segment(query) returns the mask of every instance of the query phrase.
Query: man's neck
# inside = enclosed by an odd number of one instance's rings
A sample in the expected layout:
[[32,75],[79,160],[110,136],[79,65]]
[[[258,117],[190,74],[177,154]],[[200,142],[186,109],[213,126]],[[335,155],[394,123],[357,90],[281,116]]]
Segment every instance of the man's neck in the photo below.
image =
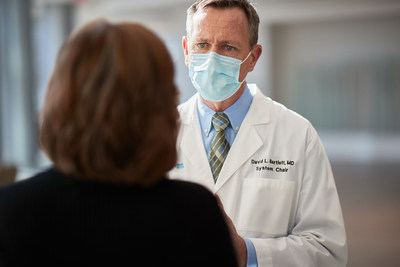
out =
[[200,96],[201,100],[210,108],[216,112],[222,112],[228,108],[234,103],[238,100],[243,93],[246,86],[246,85],[244,82],[239,89],[230,97],[227,99],[223,101],[218,102],[214,102],[206,100]]

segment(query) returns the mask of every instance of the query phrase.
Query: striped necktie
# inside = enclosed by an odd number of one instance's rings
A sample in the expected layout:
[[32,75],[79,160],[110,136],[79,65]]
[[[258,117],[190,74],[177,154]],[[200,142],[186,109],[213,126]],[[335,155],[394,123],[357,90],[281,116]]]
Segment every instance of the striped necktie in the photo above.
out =
[[226,157],[230,148],[230,146],[226,138],[225,131],[226,127],[230,124],[228,117],[225,113],[215,113],[212,119],[212,123],[216,131],[216,134],[213,140],[211,145],[210,156],[210,165],[215,182],[217,181],[219,174],[221,170]]

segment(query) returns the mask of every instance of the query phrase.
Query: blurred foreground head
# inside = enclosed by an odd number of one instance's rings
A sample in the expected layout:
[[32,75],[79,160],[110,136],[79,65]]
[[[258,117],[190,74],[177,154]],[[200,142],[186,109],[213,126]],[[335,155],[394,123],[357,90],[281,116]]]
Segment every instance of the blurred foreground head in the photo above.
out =
[[86,25],[70,37],[63,46],[60,52],[49,84],[42,116],[40,139],[42,147],[58,169],[66,173],[81,178],[113,183],[151,185],[162,179],[165,173],[174,166],[176,159],[176,142],[178,114],[177,109],[177,90],[174,84],[174,71],[172,61],[166,47],[156,35],[141,25],[130,23],[111,24],[103,19]]

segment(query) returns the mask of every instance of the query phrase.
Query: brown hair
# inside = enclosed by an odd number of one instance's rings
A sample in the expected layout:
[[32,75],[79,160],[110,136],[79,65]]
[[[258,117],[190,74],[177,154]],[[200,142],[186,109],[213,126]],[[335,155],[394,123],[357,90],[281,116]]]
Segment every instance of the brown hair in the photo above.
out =
[[247,0],[198,0],[187,10],[187,14],[186,29],[188,38],[190,38],[192,27],[193,15],[207,7],[211,7],[219,9],[226,9],[233,8],[237,7],[243,10],[246,15],[248,22],[249,45],[251,50],[258,42],[258,32],[260,20],[258,15],[255,9],[251,3]]
[[113,183],[151,185],[163,178],[166,172],[172,168],[176,162],[176,144],[178,112],[176,108],[178,92],[174,84],[174,73],[173,64],[166,47],[156,35],[141,25],[132,23],[112,24],[100,19],[85,26],[67,40],[60,52],[49,84],[43,113],[40,140],[42,147],[58,169],[68,174],[83,178]]

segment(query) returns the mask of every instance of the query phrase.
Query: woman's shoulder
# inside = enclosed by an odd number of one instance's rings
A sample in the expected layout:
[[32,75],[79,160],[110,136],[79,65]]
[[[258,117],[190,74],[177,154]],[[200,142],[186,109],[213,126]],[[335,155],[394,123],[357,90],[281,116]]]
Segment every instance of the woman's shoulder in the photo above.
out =
[[194,193],[203,194],[207,196],[212,195],[211,191],[209,190],[205,187],[199,184],[191,182],[180,180],[170,179],[166,179],[162,181],[165,187],[166,186],[179,191],[182,191],[182,193]]
[[216,203],[216,199],[211,191],[205,187],[201,185],[196,183],[179,180],[171,179],[166,179],[162,181],[162,185],[168,192],[168,194],[172,194],[178,198],[182,199],[183,197],[187,201],[193,201],[198,203],[202,202],[204,206],[208,203],[213,205]]
[[37,173],[31,177],[0,188],[0,197],[15,197],[23,195],[29,193],[34,193],[34,192],[53,185],[61,183],[65,178],[61,173],[52,168],[49,168],[42,170]]

